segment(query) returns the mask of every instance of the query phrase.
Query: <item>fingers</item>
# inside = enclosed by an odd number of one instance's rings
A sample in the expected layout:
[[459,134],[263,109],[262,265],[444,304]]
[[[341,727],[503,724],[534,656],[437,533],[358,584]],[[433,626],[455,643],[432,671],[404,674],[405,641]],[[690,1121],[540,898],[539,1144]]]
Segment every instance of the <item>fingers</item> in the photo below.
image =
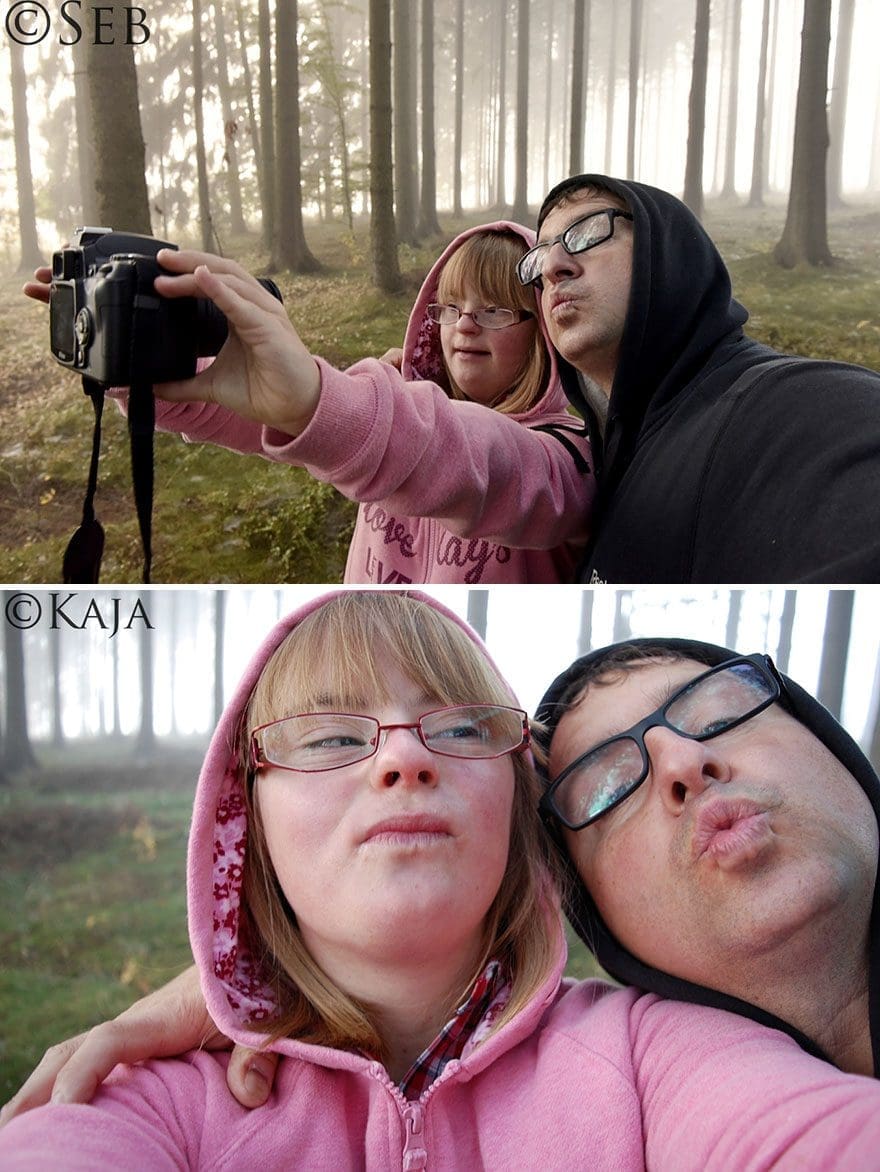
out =
[[51,267],[41,266],[34,271],[34,279],[25,283],[22,290],[25,295],[36,300],[48,303],[52,273]]
[[267,1101],[273,1086],[280,1055],[270,1052],[253,1050],[236,1045],[233,1050],[227,1070],[227,1084],[231,1093],[244,1106],[250,1108],[261,1106]]
[[[0,1126],[4,1125],[16,1116],[50,1101],[59,1073],[82,1045],[87,1035],[84,1033],[48,1049],[39,1064],[19,1090],[0,1110]],[[74,1098],[60,1101],[78,1101]]]

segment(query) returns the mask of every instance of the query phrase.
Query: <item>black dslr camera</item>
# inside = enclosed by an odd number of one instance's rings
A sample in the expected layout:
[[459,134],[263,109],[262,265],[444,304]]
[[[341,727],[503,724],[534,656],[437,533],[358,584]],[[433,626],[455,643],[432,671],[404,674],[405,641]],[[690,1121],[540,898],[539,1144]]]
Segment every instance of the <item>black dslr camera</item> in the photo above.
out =
[[[160,248],[177,249],[176,245],[152,237],[86,226],[75,231],[72,244],[53,254],[50,296],[50,344],[53,355],[61,363],[104,386],[128,386],[137,381],[150,384],[187,378],[195,374],[197,357],[217,355],[227,336],[227,318],[209,300],[196,298],[167,299],[154,292],[153,279],[164,271],[155,258]],[[270,279],[259,282],[281,301],[280,291]]]

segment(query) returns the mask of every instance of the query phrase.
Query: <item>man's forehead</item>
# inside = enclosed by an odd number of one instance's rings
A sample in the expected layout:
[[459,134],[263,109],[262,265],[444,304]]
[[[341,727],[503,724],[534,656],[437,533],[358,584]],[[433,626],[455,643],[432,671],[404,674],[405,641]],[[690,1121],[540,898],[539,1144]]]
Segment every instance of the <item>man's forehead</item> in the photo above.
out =
[[541,226],[537,241],[542,242],[563,232],[569,225],[591,213],[611,207],[617,207],[626,211],[626,204],[621,198],[609,191],[597,191],[593,188],[567,193],[563,201],[552,209],[547,215]]

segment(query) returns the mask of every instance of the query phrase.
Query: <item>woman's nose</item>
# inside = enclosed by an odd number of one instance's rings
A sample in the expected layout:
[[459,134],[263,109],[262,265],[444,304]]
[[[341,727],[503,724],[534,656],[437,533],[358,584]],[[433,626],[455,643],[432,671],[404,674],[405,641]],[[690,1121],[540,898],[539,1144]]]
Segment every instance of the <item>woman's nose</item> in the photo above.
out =
[[416,729],[397,728],[380,731],[380,745],[373,759],[373,784],[380,788],[386,788],[395,784],[410,785],[435,785],[438,780],[438,757],[427,748],[421,740]]

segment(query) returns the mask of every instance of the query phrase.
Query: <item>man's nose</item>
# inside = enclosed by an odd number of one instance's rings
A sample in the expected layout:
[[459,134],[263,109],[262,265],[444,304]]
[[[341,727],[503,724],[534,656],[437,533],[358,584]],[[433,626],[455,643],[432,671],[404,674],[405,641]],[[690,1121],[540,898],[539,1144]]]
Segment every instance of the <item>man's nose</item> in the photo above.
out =
[[676,816],[682,812],[688,801],[701,794],[711,785],[729,780],[729,768],[714,740],[700,742],[677,734],[674,730],[662,726],[649,729],[645,735],[645,744],[650,759],[652,783],[667,809]]
[[544,254],[541,275],[543,280],[552,283],[577,275],[581,270],[579,260],[565,249],[560,240],[556,240],[548,246]]

